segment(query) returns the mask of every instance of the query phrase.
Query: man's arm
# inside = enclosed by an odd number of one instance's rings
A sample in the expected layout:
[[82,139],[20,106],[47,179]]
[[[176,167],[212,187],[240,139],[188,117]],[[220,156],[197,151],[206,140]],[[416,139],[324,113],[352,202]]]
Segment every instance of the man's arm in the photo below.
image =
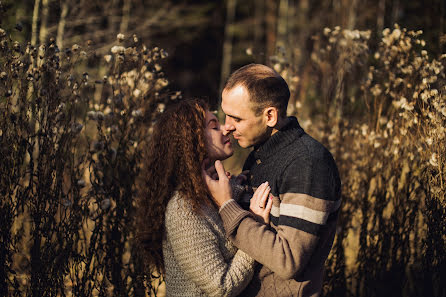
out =
[[247,216],[241,208],[234,202],[227,202],[220,212],[227,234],[237,247],[243,250],[257,261],[264,265],[285,279],[294,278],[305,270],[307,264],[318,245],[320,232],[334,221],[329,219],[339,207],[340,202],[339,195],[339,181],[336,168],[331,168],[334,163],[328,162],[303,162],[299,160],[290,164],[281,178],[282,182],[279,186],[280,197],[275,197],[272,213],[272,221],[277,227],[277,232]]

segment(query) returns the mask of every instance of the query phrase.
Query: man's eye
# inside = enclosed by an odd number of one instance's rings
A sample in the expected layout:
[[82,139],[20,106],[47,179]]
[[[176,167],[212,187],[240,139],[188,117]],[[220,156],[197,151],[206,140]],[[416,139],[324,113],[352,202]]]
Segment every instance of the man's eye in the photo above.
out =
[[242,119],[234,118],[235,123],[236,122],[240,122],[241,120]]

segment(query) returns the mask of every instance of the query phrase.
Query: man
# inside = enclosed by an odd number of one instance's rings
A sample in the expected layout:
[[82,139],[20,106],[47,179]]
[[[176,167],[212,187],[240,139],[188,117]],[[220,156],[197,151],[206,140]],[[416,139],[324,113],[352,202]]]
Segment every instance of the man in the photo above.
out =
[[[251,64],[241,68],[233,73],[228,80],[222,93],[222,110],[226,114],[225,127],[226,133],[232,133],[242,148],[255,147],[246,160],[243,170],[249,170],[248,183],[253,188],[264,187],[263,182],[268,182],[273,203],[269,226],[250,212],[243,209],[232,199],[228,180],[221,162],[215,164],[219,179],[213,179],[203,170],[203,176],[216,203],[220,208],[219,212],[224,224],[226,233],[236,246],[252,257],[261,264],[248,288],[240,296],[319,296],[321,291],[325,261],[330,251],[336,231],[336,223],[341,200],[340,192],[341,186],[337,167],[329,151],[321,144],[304,132],[295,117],[286,117],[286,110],[290,94],[288,86],[283,78],[266,65]],[[265,208],[265,201],[256,201],[260,211]]]

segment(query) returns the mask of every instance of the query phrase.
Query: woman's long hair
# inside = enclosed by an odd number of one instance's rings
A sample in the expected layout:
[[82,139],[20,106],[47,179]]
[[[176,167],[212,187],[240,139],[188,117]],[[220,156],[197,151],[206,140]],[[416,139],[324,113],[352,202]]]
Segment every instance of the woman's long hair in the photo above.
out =
[[201,165],[206,155],[205,138],[205,114],[208,107],[202,100],[184,100],[171,106],[160,116],[155,125],[150,140],[145,148],[138,185],[138,193],[136,227],[136,233],[137,241],[143,255],[146,268],[151,272],[154,268],[159,272],[164,272],[164,265],[162,251],[162,242],[164,231],[164,223],[166,207],[174,192],[178,191],[185,199],[189,199],[193,210],[198,212],[200,207],[204,203],[209,203],[207,196],[207,190],[201,175]]

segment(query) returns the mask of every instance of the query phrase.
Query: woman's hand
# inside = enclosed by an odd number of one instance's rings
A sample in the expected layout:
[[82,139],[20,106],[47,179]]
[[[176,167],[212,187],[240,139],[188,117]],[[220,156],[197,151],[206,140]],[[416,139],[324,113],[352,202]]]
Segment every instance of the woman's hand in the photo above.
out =
[[232,190],[229,181],[229,179],[225,171],[223,164],[219,160],[215,161],[215,168],[217,175],[212,174],[212,170],[206,170],[207,164],[209,161],[205,160],[202,165],[202,176],[215,203],[220,207],[228,200],[232,199]]
[[267,182],[264,182],[257,188],[253,196],[250,201],[250,208],[251,212],[257,216],[258,220],[268,225],[270,221],[269,215],[272,207],[272,199],[269,194],[271,189]]

